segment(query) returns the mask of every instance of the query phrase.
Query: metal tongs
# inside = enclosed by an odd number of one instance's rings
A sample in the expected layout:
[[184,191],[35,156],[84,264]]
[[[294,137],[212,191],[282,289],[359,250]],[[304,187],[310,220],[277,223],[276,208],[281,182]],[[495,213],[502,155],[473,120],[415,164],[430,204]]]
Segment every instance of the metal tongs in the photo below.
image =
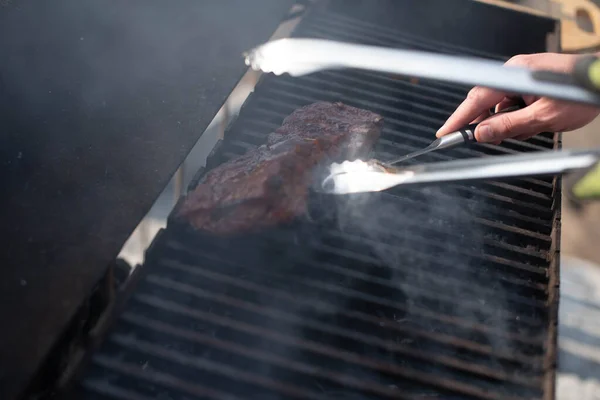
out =
[[[389,165],[394,165],[431,152],[439,150],[452,148],[457,146],[476,142],[475,134],[475,130],[479,123],[472,123],[455,132],[452,132],[437,139],[432,142],[425,148],[415,151],[393,160],[385,163]],[[525,103],[522,99],[518,99],[518,104],[506,108],[496,112],[491,112],[490,116],[497,114],[515,111],[525,107]]]
[[[572,74],[530,70],[526,68],[506,66],[500,62],[470,57],[469,58],[410,50],[402,50],[314,39],[280,39],[260,46],[245,54],[245,63],[254,69],[279,75],[285,73],[295,77],[327,69],[353,68],[497,89],[510,94],[542,96],[600,107],[600,82],[596,79],[593,70],[600,71],[600,60],[593,56],[584,57],[579,60]],[[456,145],[474,140],[474,126],[469,126],[464,129],[437,140],[424,149],[387,163],[376,160],[345,162],[331,165],[329,174],[322,183],[322,190],[328,193],[340,194],[379,191],[403,184],[409,184],[472,180],[511,177],[561,174],[576,170],[591,169],[600,162],[600,149],[588,150],[565,150],[505,156],[483,157],[474,159],[425,164],[403,168],[398,168],[391,165],[427,152]]]
[[567,74],[548,71],[536,71],[521,67],[505,66],[502,62],[472,57],[456,56],[419,51],[371,46],[317,39],[297,39],[287,38],[269,42],[255,48],[244,54],[246,64],[253,69],[277,75],[286,73],[292,76],[301,76],[324,70],[353,68],[448,82],[473,86],[481,86],[521,95],[543,96],[591,105],[600,106],[600,96],[598,84],[587,73],[595,60],[589,57],[583,58],[575,70],[576,74]]
[[382,191],[402,184],[416,184],[440,182],[450,182],[525,176],[540,176],[560,174],[578,170],[591,168],[600,161],[600,149],[595,150],[566,150],[534,153],[530,154],[490,157],[424,164],[402,168],[393,167],[376,160],[364,161],[347,161],[340,164],[332,164],[330,168],[330,175],[325,178],[322,184],[322,192],[336,194],[344,194]]

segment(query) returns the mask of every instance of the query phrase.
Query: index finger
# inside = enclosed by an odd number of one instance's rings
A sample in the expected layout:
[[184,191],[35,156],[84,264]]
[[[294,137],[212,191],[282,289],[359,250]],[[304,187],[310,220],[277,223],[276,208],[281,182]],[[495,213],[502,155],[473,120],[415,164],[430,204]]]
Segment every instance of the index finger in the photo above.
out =
[[469,124],[476,118],[503,100],[506,94],[492,89],[481,87],[474,87],[468,94],[466,99],[461,103],[436,134],[438,138],[449,133],[456,131]]

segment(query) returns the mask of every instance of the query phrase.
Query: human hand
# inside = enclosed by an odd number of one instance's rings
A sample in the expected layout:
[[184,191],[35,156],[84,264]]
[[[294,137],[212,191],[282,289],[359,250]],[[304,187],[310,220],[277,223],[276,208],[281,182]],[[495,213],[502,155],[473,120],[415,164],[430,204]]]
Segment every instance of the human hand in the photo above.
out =
[[[460,129],[468,124],[485,120],[479,124],[475,131],[475,136],[478,142],[489,142],[498,144],[503,140],[509,138],[524,140],[542,132],[563,132],[577,129],[590,123],[600,112],[599,108],[556,100],[544,97],[530,96],[523,96],[526,107],[517,111],[489,116],[489,109],[495,107],[496,112],[515,104],[514,98],[500,91],[481,87],[474,87],[469,93],[467,97],[437,132],[435,136],[440,137]],[[528,55],[518,55],[507,61],[505,65],[526,67],[535,70],[547,70],[565,73],[571,73],[578,56],[574,55],[553,53],[540,53]]]

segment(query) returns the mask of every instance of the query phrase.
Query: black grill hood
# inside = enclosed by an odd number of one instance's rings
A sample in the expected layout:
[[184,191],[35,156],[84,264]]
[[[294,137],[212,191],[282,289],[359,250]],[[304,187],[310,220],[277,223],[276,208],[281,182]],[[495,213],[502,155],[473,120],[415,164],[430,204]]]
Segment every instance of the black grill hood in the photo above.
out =
[[3,249],[0,253],[0,398],[10,400],[20,393],[50,349],[135,228],[245,71],[241,52],[269,38],[293,3],[285,0],[179,0],[173,1],[151,0],[1,0],[0,9],[0,233]]

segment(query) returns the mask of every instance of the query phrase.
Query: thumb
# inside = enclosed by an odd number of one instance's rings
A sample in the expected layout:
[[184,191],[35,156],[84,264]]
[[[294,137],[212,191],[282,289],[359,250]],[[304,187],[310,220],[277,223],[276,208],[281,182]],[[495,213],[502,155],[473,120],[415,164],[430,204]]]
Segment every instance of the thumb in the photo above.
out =
[[523,135],[533,135],[540,132],[539,125],[536,121],[535,114],[536,102],[528,107],[512,112],[497,114],[485,120],[478,125],[475,131],[476,141],[485,143],[492,142],[499,142],[505,139]]

